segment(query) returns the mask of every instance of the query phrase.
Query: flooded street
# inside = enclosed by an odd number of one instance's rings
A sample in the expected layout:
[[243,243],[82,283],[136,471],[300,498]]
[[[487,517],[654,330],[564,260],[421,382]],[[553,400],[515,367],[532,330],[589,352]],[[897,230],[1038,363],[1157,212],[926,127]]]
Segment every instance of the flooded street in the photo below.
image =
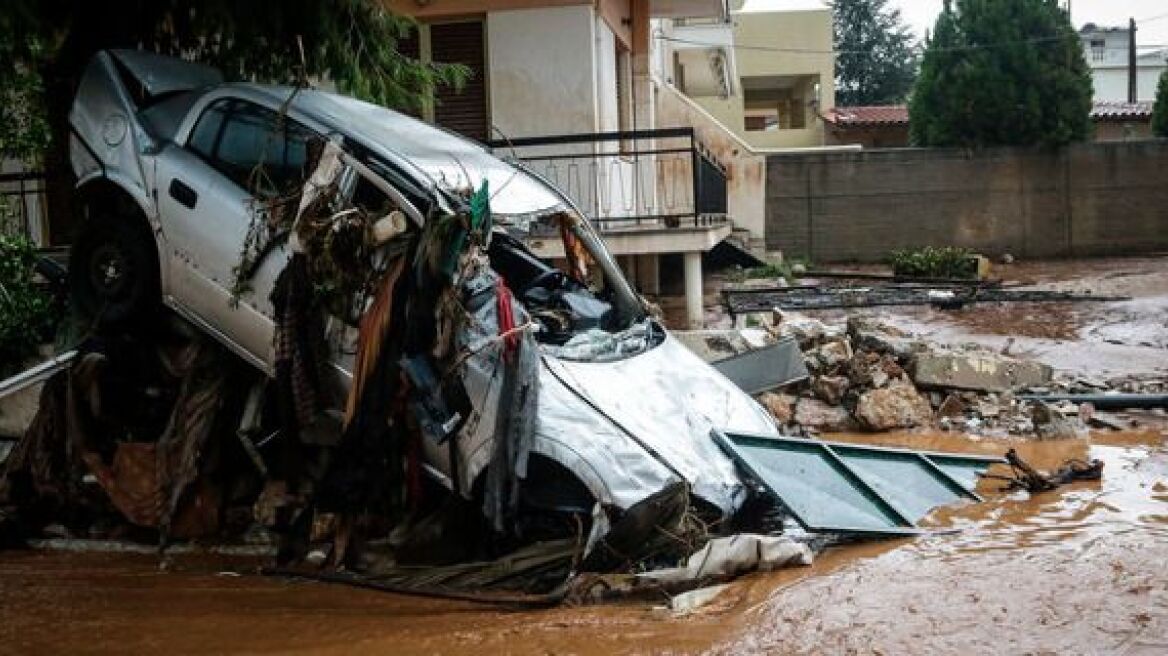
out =
[[255,564],[179,555],[165,572],[152,556],[37,552],[0,552],[0,650],[9,653],[354,653],[703,653],[1163,653],[1168,647],[1168,453],[1158,432],[1095,435],[1092,440],[1022,443],[971,440],[947,434],[894,434],[840,437],[870,443],[999,454],[1010,446],[1039,468],[1054,468],[1068,458],[1099,458],[1106,463],[1102,482],[1078,483],[1031,498],[1024,492],[1000,494],[990,480],[981,482],[987,503],[940,510],[928,522],[937,533],[916,539],[865,543],[829,549],[810,567],[750,576],[737,582],[712,605],[687,617],[670,617],[647,602],[515,612],[468,604],[398,596],[321,584],[268,579],[248,573]]

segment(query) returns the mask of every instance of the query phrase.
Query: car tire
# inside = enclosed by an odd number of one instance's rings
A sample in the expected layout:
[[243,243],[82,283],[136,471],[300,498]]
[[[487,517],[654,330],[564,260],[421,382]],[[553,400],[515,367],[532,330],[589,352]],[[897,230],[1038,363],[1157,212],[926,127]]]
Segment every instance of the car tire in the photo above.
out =
[[70,298],[82,315],[102,327],[118,326],[148,315],[157,309],[160,300],[158,255],[153,237],[140,221],[134,217],[95,215],[86,222],[72,247],[69,264]]

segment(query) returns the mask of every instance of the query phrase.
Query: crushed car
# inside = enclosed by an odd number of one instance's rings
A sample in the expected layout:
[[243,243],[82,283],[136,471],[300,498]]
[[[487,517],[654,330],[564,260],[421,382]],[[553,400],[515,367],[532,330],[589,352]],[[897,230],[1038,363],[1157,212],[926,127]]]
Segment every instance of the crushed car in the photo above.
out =
[[[732,461],[710,438],[711,430],[776,436],[774,421],[755,401],[674,339],[629,284],[589,222],[565,195],[519,164],[501,160],[473,141],[385,108],[312,88],[226,83],[212,68],[137,51],[99,52],[84,74],[71,112],[71,150],[85,221],[70,257],[71,293],[76,305],[102,327],[134,325],[163,305],[266,375],[265,394],[278,396],[280,437],[334,450],[330,468],[366,469],[384,450],[369,443],[397,440],[421,448],[420,468],[430,482],[477,504],[499,532],[528,516],[563,514],[577,518],[594,540],[631,508],[680,482],[690,495],[687,503],[711,523],[727,522],[741,509],[749,494]],[[521,239],[533,225],[559,230],[569,257],[558,268],[532,255]],[[317,488],[368,485],[388,472],[368,472],[360,482],[325,473]]]

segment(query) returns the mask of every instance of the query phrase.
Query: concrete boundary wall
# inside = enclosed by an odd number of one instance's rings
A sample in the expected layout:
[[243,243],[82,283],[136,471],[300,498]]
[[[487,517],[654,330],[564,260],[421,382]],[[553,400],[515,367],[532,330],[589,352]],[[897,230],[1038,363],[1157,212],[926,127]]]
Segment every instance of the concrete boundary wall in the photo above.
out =
[[1025,258],[1138,253],[1168,250],[1168,139],[1132,142],[1079,144],[1056,150],[997,148],[972,151],[957,149],[901,149],[835,153],[772,155],[767,160],[765,225],[767,249],[818,262],[879,260],[896,248],[942,245],[964,246],[989,255],[1008,252]]

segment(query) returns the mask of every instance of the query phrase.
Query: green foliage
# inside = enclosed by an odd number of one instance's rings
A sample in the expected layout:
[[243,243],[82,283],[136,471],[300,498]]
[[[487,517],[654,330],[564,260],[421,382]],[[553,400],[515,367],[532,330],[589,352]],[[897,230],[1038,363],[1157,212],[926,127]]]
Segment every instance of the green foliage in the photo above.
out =
[[0,56],[5,62],[0,75],[0,155],[24,157],[43,147],[51,124],[56,137],[63,141],[64,116],[83,67],[96,51],[107,48],[140,48],[213,64],[232,79],[291,84],[308,75],[325,77],[346,93],[393,108],[417,111],[438,85],[461,85],[470,72],[463,66],[421,62],[398,52],[399,42],[417,28],[413,19],[391,14],[380,0],[283,0],[279,3],[223,0],[8,0],[0,17]]
[[1160,137],[1168,137],[1168,70],[1161,74],[1158,84],[1152,118],[1152,130],[1154,135]]
[[899,10],[888,7],[888,0],[834,0],[833,6],[833,26],[835,49],[839,51],[836,60],[836,104],[842,106],[879,105],[903,103],[915,80],[918,61],[912,32],[903,23]]
[[955,0],[946,0],[922,59],[921,70],[909,104],[912,142],[922,146],[1060,145],[1086,139],[1091,133],[1090,113],[1093,88],[1078,36],[1057,0]]
[[59,310],[50,295],[38,287],[34,281],[35,251],[32,242],[22,236],[0,235],[0,372],[8,372],[14,369],[26,358],[35,353],[36,347],[50,339],[59,316]]
[[956,278],[973,279],[977,277],[978,265],[976,257],[967,249],[955,247],[925,247],[923,248],[898,250],[891,253],[888,259],[895,276],[919,278]]

